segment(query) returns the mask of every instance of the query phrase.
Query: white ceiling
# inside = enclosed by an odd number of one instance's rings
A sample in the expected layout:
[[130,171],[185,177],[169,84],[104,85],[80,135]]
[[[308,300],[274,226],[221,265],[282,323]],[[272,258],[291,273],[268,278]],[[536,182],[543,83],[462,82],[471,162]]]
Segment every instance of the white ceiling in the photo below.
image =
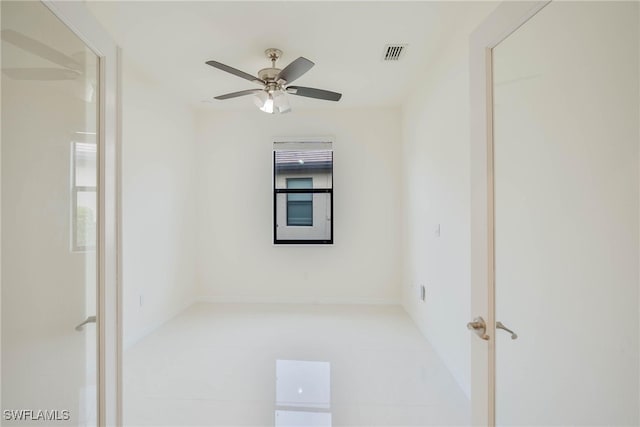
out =
[[[221,101],[211,100],[216,95],[258,87],[250,82],[206,65],[205,61],[213,59],[254,75],[270,64],[263,55],[264,48],[274,47],[283,50],[284,54],[277,66],[282,67],[302,55],[316,63],[315,67],[296,81],[296,85],[320,88],[343,93],[343,99],[338,103],[291,96],[293,108],[339,108],[401,105],[415,83],[428,72],[430,64],[450,39],[459,31],[469,32],[495,7],[496,3],[480,2],[290,2],[230,2],[212,1],[204,2],[120,1],[98,2],[90,1],[89,7],[124,50],[125,58],[133,61],[176,95],[195,106],[230,109],[255,108],[250,97]],[[389,43],[405,43],[409,45],[402,59],[397,62],[382,62],[384,46]]]

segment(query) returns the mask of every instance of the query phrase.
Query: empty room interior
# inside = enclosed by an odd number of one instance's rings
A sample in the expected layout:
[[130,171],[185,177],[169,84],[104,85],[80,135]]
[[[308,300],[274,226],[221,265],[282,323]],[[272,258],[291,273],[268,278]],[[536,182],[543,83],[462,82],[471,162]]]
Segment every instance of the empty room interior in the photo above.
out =
[[[526,2],[519,2],[275,1],[84,1],[68,7],[55,2],[3,2],[0,6],[2,28],[1,253],[1,425],[52,425],[215,426],[640,425],[640,7],[638,2]],[[114,56],[91,46],[95,29],[116,48]]]

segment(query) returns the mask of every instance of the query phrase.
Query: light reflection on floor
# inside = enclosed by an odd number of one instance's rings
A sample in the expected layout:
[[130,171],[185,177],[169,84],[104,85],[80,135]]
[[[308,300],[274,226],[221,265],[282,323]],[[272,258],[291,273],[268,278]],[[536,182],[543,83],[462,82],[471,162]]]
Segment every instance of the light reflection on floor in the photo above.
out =
[[331,378],[330,362],[314,361],[284,360],[276,360],[276,400],[275,427],[292,427],[296,426],[331,427],[331,414],[330,410],[331,400],[330,392]]

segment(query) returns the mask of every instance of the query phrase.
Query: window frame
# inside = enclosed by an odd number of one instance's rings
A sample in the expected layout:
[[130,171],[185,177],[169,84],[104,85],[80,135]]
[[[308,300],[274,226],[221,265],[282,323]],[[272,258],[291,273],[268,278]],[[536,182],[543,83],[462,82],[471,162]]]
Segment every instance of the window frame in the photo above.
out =
[[[297,139],[293,140],[279,140],[274,143],[274,147],[272,154],[272,178],[273,200],[273,245],[334,245],[334,200],[333,196],[334,176],[334,158],[333,141],[324,139],[320,140],[304,140]],[[318,148],[318,150],[325,150],[331,152],[331,188],[292,189],[284,188],[277,188],[276,152],[281,151],[288,151],[285,149],[274,148],[279,143],[298,143],[303,144],[308,142],[310,146],[314,143],[329,144],[330,148]],[[277,198],[279,194],[297,194],[328,194],[330,206],[330,237],[327,239],[278,239],[278,228],[277,217],[278,213],[277,204]],[[290,151],[300,151],[292,148]]]

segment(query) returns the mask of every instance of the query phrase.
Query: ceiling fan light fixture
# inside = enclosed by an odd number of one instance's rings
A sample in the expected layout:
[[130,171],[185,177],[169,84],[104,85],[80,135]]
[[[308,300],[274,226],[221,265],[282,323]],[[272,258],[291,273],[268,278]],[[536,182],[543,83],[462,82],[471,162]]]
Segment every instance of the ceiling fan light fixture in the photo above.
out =
[[264,103],[262,108],[260,108],[262,111],[267,113],[272,114],[275,112],[274,107],[274,102],[273,98],[270,94],[269,97]]
[[273,94],[274,104],[275,110],[281,114],[286,113],[291,111],[291,107],[289,103],[288,98],[286,94],[283,90],[278,90]]
[[269,92],[265,91],[260,91],[255,94],[254,101],[255,105],[262,111],[268,113],[273,113],[273,97]]
[[291,111],[291,108],[285,93],[283,90],[265,91],[267,90],[256,93],[254,100],[257,107],[262,111],[269,114],[284,113]]

